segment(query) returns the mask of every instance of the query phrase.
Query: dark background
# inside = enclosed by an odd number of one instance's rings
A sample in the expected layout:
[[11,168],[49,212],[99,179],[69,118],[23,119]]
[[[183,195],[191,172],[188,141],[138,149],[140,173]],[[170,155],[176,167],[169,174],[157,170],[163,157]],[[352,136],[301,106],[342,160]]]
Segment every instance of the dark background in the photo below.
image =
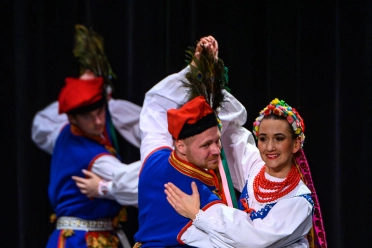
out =
[[[302,0],[282,1],[230,1],[164,0],[154,1],[94,0],[90,1],[76,0],[53,1],[41,0],[7,0],[1,2],[1,85],[2,175],[0,196],[2,200],[0,239],[0,247],[44,247],[53,226],[47,221],[51,212],[47,196],[50,156],[38,149],[31,140],[31,123],[36,112],[55,100],[66,76],[77,76],[77,67],[72,54],[74,25],[80,23],[91,26],[105,38],[106,53],[117,76],[115,97],[129,100],[141,106],[146,91],[167,75],[181,70],[185,65],[185,49],[203,36],[212,35],[218,40],[220,51],[219,55],[228,67],[232,93],[247,107],[248,117],[246,127],[251,131],[251,125],[260,110],[276,97],[283,99],[299,110],[306,123],[306,138],[304,148],[308,158],[322,210],[329,247],[364,247],[371,242],[370,230],[371,220],[370,216],[372,141],[371,129],[372,61],[372,1],[306,1]],[[122,141],[121,153],[127,163],[139,158],[139,152],[130,145]]]

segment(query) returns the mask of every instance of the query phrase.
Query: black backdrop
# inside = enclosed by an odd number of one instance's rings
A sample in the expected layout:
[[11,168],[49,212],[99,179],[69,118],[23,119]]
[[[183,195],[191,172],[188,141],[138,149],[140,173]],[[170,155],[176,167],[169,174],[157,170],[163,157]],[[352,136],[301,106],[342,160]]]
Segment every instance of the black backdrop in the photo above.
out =
[[[298,108],[305,121],[306,131],[305,151],[309,161],[323,214],[329,247],[361,247],[370,242],[370,228],[369,199],[371,195],[371,136],[372,52],[372,1],[275,1],[203,1],[191,0],[133,1],[96,0],[88,1],[4,0],[1,4],[1,33],[2,85],[1,96],[2,136],[2,175],[0,196],[2,200],[0,231],[1,247],[44,247],[52,226],[47,222],[51,211],[47,196],[48,175],[50,157],[37,148],[30,139],[31,121],[36,112],[56,99],[65,77],[76,75],[77,68],[72,55],[74,25],[78,23],[90,25],[105,38],[106,52],[117,77],[114,97],[127,99],[141,106],[146,91],[162,78],[185,67],[184,52],[187,46],[194,45],[197,39],[206,35],[213,35],[219,42],[220,56],[228,67],[232,93],[246,106],[248,113],[247,128],[251,130],[251,124],[259,111],[275,97],[286,100],[290,105]],[[132,161],[139,158],[138,150],[122,141],[121,152],[126,161]]]

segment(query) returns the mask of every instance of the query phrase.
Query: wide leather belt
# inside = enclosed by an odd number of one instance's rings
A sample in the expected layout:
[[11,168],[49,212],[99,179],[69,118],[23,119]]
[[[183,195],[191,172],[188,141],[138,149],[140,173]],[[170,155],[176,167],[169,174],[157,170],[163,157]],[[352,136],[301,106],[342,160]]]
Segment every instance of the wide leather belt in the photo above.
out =
[[57,224],[56,228],[57,230],[68,229],[75,230],[96,231],[108,231],[113,230],[112,221],[109,219],[87,220],[82,219],[74,217],[62,216],[64,217],[59,217],[57,220]]

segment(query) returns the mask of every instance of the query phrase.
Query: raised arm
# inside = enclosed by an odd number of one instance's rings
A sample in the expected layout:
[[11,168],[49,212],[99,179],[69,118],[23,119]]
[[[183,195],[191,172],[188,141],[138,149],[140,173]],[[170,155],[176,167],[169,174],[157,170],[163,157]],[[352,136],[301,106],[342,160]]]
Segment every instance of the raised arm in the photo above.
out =
[[58,114],[58,102],[56,101],[49,105],[41,111],[37,112],[33,120],[32,124],[31,137],[33,141],[39,148],[48,153],[52,154],[54,147],[55,142],[61,130],[64,126],[68,124],[67,114]]
[[221,135],[222,146],[225,154],[234,186],[234,188],[241,192],[246,182],[251,167],[257,164],[264,165],[258,150],[252,133],[242,126],[246,123],[247,114],[245,108],[231,93],[224,91],[225,95],[225,101],[219,115],[223,125]]
[[[58,101],[52,103],[42,110],[36,113],[32,123],[32,128],[31,137],[33,141],[39,148],[48,153],[52,154],[55,142],[61,130],[68,123],[67,114],[58,114]],[[110,112],[114,126],[121,136],[136,147],[139,147],[141,141],[139,127],[139,119],[141,107],[126,100],[110,99],[108,102],[108,108]]]
[[134,103],[125,100],[117,99],[113,99],[111,98],[108,102],[108,108],[110,112],[113,124],[115,128],[123,138],[138,148],[140,147],[141,139],[139,124],[140,113],[142,108]]
[[[140,126],[142,142],[141,143],[141,161],[144,162],[148,155],[153,151],[161,147],[172,147],[172,138],[168,131],[167,116],[167,110],[174,108],[178,108],[187,101],[187,91],[183,86],[183,82],[187,81],[186,75],[190,70],[190,66],[188,66],[178,73],[173,74],[167,77],[158,83],[146,93],[140,117]],[[211,35],[200,39],[195,50],[195,56],[198,57],[204,48],[216,60],[218,59],[218,43]],[[195,65],[193,61],[190,63]]]
[[144,161],[150,153],[160,147],[172,147],[172,138],[168,131],[167,116],[167,110],[174,108],[179,108],[186,100],[186,92],[182,85],[182,81],[185,80],[185,75],[189,69],[188,66],[180,72],[169,76],[162,80],[146,93],[140,116],[140,123],[141,139],[142,137],[140,152],[141,150],[141,161],[144,162]]

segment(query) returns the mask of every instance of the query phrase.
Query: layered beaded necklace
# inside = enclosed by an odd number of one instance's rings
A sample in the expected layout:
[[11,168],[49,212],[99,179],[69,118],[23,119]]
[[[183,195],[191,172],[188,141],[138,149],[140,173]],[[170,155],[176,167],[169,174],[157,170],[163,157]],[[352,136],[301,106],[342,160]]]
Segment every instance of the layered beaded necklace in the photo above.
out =
[[[291,192],[298,184],[300,180],[300,175],[297,170],[295,166],[293,166],[284,181],[280,182],[274,182],[266,179],[265,174],[265,166],[263,166],[259,173],[256,176],[253,183],[254,193],[255,197],[259,203],[264,203],[273,202]],[[268,190],[266,191],[261,191],[261,189]]]

